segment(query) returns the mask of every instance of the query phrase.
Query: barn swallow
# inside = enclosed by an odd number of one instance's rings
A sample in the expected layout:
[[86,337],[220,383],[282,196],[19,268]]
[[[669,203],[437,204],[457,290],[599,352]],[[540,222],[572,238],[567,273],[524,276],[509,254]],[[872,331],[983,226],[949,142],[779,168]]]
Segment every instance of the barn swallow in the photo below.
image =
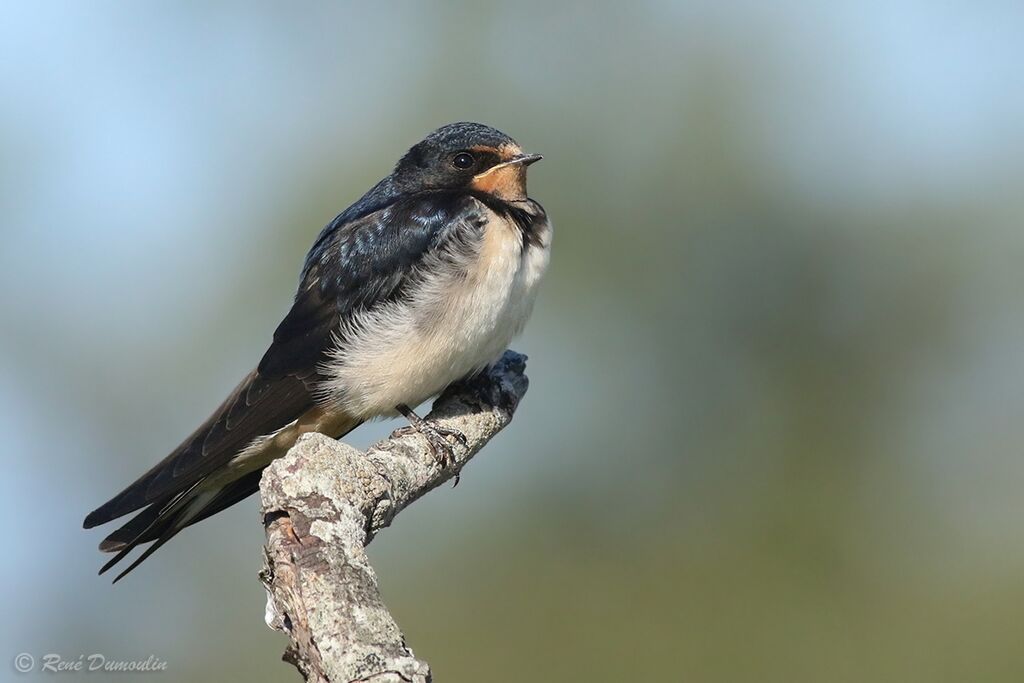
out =
[[184,528],[237,503],[258,490],[262,470],[291,447],[301,434],[313,431],[340,438],[367,420],[403,414],[427,439],[444,466],[449,464],[457,433],[444,432],[420,419],[411,409],[443,391],[449,384],[482,370],[498,358],[527,321],[549,259],[551,227],[543,207],[527,196],[526,168],[542,157],[525,153],[512,138],[486,125],[462,122],[443,126],[409,149],[387,176],[322,229],[305,260],[296,297],[259,363],[194,433],[151,469],[84,519],[87,529],[137,511],[136,516],[101,541],[100,551],[117,553],[100,571],[101,575],[141,544],[153,542],[118,578],[116,582]]

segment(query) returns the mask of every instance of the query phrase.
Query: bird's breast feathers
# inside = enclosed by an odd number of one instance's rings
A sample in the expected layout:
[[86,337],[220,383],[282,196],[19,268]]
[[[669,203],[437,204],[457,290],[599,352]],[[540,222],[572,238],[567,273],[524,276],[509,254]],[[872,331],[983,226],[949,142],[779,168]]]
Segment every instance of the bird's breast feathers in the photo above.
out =
[[448,384],[487,366],[499,357],[514,336],[522,330],[532,310],[538,286],[548,263],[551,231],[547,218],[539,217],[528,234],[512,219],[481,206],[485,220],[464,228],[442,248],[424,258],[414,282],[403,297],[357,313],[342,321],[336,336],[338,342],[321,371],[326,378],[320,388],[322,402],[344,410],[347,414],[367,419],[384,414],[393,414],[397,404],[415,405],[440,392]]

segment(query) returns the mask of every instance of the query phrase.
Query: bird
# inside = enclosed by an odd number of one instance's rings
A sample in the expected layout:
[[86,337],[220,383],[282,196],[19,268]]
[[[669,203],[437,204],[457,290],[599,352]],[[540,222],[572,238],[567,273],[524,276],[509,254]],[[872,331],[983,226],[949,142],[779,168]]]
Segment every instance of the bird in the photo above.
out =
[[256,493],[263,468],[286,453],[301,434],[314,431],[339,439],[367,420],[405,416],[411,429],[423,435],[443,467],[451,466],[455,442],[465,444],[464,435],[423,421],[413,410],[458,380],[474,375],[495,362],[528,321],[549,261],[552,229],[544,208],[527,194],[527,168],[543,157],[525,152],[513,138],[483,123],[461,122],[442,126],[411,147],[387,175],[322,229],[305,258],[295,298],[261,359],[214,412],[172,452],[111,499],[88,514],[83,525],[87,529],[136,513],[100,543],[100,551],[116,554],[98,573],[103,574],[143,543],[151,545],[113,580],[117,582],[182,530]]

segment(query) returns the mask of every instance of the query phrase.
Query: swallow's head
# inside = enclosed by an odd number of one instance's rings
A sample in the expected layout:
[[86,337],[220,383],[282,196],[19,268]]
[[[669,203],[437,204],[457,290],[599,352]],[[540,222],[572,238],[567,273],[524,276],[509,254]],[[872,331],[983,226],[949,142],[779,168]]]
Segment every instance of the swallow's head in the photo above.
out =
[[483,124],[463,122],[446,125],[433,132],[411,148],[396,166],[393,177],[404,191],[411,192],[433,189],[463,189],[485,193],[506,201],[519,201],[527,199],[526,180],[526,166],[541,159],[540,155],[526,155],[513,139],[497,130]]

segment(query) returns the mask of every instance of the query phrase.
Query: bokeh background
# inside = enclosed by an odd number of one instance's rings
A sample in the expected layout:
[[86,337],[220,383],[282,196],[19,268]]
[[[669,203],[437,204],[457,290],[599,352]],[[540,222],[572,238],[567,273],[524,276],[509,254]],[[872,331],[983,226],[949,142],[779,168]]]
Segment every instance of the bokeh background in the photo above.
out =
[[[401,515],[370,547],[384,594],[415,652],[430,661],[438,681],[1024,681],[1024,229],[1024,4],[1010,2],[727,3],[704,1],[478,3],[463,2],[323,3],[294,8],[233,3],[6,3],[0,13],[0,409],[5,550],[0,566],[2,679],[27,680],[10,663],[18,652],[166,660],[162,681],[293,681],[298,675],[279,659],[286,640],[263,625],[260,528],[255,498],[184,533],[116,588],[97,576],[99,531],[80,530],[82,516],[174,447],[260,357],[291,298],[305,251],[323,225],[383,175],[408,146],[443,122],[477,119],[503,129],[546,160],[531,169],[531,190],[557,225],[553,261],[534,319],[516,348],[530,355],[531,389],[514,422],[465,472],[459,488],[438,490]],[[397,425],[364,426],[352,439],[362,447]]]

